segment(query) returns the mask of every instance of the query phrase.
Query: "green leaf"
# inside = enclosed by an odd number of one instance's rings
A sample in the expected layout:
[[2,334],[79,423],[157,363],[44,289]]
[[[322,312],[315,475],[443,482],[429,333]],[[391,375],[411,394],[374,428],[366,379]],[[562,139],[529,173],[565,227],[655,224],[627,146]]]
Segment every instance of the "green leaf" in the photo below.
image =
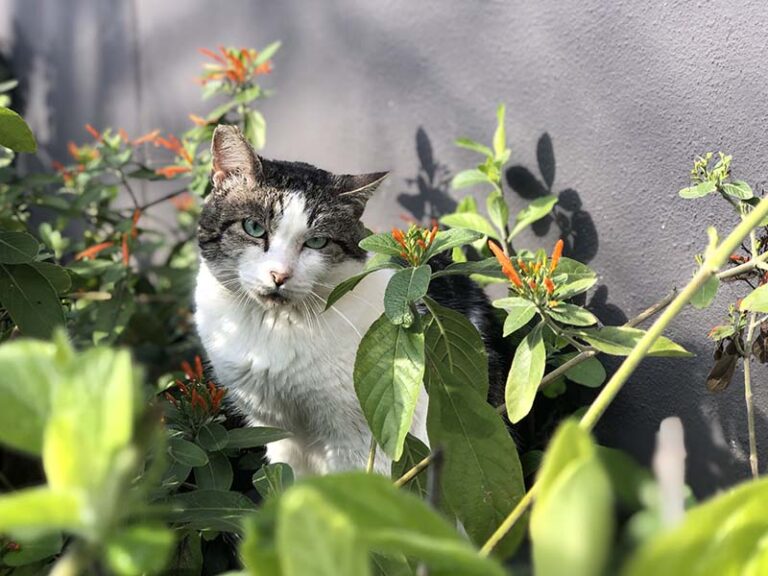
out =
[[[622,326],[607,326],[607,327],[583,330],[578,333],[578,337],[586,341],[597,350],[610,355],[627,356],[646,332],[644,330]],[[680,345],[661,335],[654,343],[648,352],[648,356],[689,357],[693,355]]]
[[29,264],[36,269],[40,274],[46,278],[59,295],[66,293],[71,287],[71,278],[66,269],[53,263],[43,262],[33,262]]
[[395,273],[389,281],[384,294],[384,304],[385,314],[394,325],[402,325],[407,328],[411,325],[414,319],[411,307],[414,302],[426,295],[431,277],[431,269],[427,264],[414,268],[406,268]]
[[[502,576],[506,573],[495,561],[482,557],[437,513],[421,500],[405,491],[397,490],[388,479],[375,475],[356,472],[309,478],[289,490],[279,503],[278,522],[278,547],[283,516],[284,499],[288,497],[289,509],[320,506],[340,523],[347,525],[363,549],[386,554],[402,554],[420,560],[430,568],[430,575],[445,576],[460,574],[464,576]],[[287,555],[296,550],[285,542],[283,552]],[[350,533],[341,533],[341,537],[349,538]],[[281,554],[281,560],[285,562],[286,557]],[[317,574],[312,571],[300,574]]]
[[385,269],[398,268],[397,264],[388,258],[386,258],[374,264],[367,268],[361,273],[350,277],[339,283],[332,291],[328,297],[326,303],[325,310],[329,309],[345,295],[356,288],[358,284],[370,274],[379,270]]
[[499,262],[496,258],[488,258],[478,261],[456,262],[447,266],[445,269],[433,272],[432,278],[459,274],[466,275],[479,274],[479,275],[495,277],[502,279],[506,279],[501,270]]
[[698,309],[703,309],[710,306],[716,295],[720,284],[720,279],[713,274],[693,296],[691,299],[691,305]]
[[356,392],[367,421],[379,445],[392,460],[400,460],[406,435],[410,428],[424,373],[424,335],[392,324],[386,316],[382,315],[371,326],[360,343],[354,366],[354,383]]
[[34,237],[25,232],[16,232],[0,231],[0,264],[17,264],[28,263],[34,260],[38,253],[39,249],[39,243]]
[[504,231],[509,219],[509,209],[501,191],[495,188],[487,198],[487,210],[492,222],[499,231],[500,235],[504,235]]
[[248,109],[244,117],[244,135],[256,150],[260,150],[264,147],[266,138],[266,122],[263,116],[258,110]]
[[123,529],[109,539],[106,545],[105,555],[109,566],[114,573],[123,576],[132,576],[138,574],[145,574],[149,575],[159,573],[165,568],[173,549],[175,537],[172,531],[162,525],[156,524],[140,524]]
[[484,217],[478,214],[470,212],[464,212],[462,213],[456,213],[447,215],[440,218],[440,222],[444,225],[454,228],[463,228],[476,231],[482,234],[498,240],[499,238],[498,234],[489,221]]
[[754,197],[753,191],[749,184],[744,181],[738,180],[731,183],[724,183],[722,186],[723,192],[732,197],[743,200],[750,199]]
[[543,218],[549,214],[558,200],[557,196],[549,195],[535,199],[518,213],[515,219],[515,224],[509,235],[508,240],[511,240],[525,228],[531,224]]
[[710,181],[706,181],[687,188],[681,189],[678,194],[681,198],[688,199],[703,197],[716,191],[717,187],[715,183]]
[[17,152],[24,152],[31,153],[37,151],[37,145],[34,137],[30,129],[26,123],[16,112],[4,107],[0,107],[0,145]]
[[392,236],[391,233],[378,233],[366,237],[359,242],[359,247],[366,251],[381,254],[386,254],[392,256],[399,256],[403,250],[402,248]]
[[468,138],[460,138],[455,141],[456,145],[462,148],[474,151],[488,157],[493,157],[494,153],[488,146],[486,146]]
[[531,533],[534,567],[537,576],[559,576],[563,574],[578,576],[600,576],[604,573],[610,553],[613,531],[613,501],[610,482],[587,433],[581,430],[574,421],[566,421],[557,431],[544,458],[538,479],[539,490],[531,515]]
[[0,534],[7,534],[13,531],[33,531],[37,534],[47,534],[63,531],[77,531],[82,527],[83,523],[84,502],[81,493],[69,490],[52,490],[46,487],[22,489],[0,495]]
[[507,297],[498,299],[493,302],[494,307],[503,309],[508,313],[504,323],[503,334],[504,338],[526,325],[536,314],[536,306],[528,300],[520,297]]
[[229,433],[222,425],[215,422],[212,422],[202,427],[199,431],[197,435],[196,441],[199,446],[205,450],[211,452],[222,450],[228,445],[229,439]]
[[284,463],[272,463],[264,466],[252,475],[252,483],[263,498],[275,497],[281,494],[294,484],[294,473],[290,466]]
[[764,312],[762,313],[768,312],[768,284],[759,286],[742,299],[739,308],[741,311]]
[[493,148],[496,159],[503,156],[506,149],[505,115],[505,104],[500,104],[497,110],[497,126],[493,138]]
[[[593,388],[599,387],[605,380],[607,375],[605,369],[602,364],[598,359],[593,357],[586,360],[569,369],[565,373],[565,377],[574,382],[581,385]],[[558,364],[562,365],[576,356],[576,352],[558,357]]]
[[59,368],[54,361],[56,354],[56,345],[30,340],[17,340],[0,346],[0,434],[0,441],[16,449],[35,454],[40,454],[42,448],[44,427],[50,410],[51,387],[57,384]]
[[[471,540],[477,544],[484,543],[524,494],[522,473],[515,445],[506,427],[487,400],[488,386],[488,368],[485,347],[477,331],[463,315],[428,300],[430,309],[435,316],[426,329],[427,367],[426,380],[429,397],[427,428],[431,446],[441,446],[445,455],[442,478],[443,498],[450,512],[460,520]],[[496,554],[504,558],[513,552],[523,535],[523,525],[518,525],[497,547]]]
[[230,489],[233,479],[233,471],[228,457],[222,452],[213,452],[208,454],[208,460],[205,465],[199,466],[194,469],[195,482],[199,489],[226,491]]
[[543,323],[540,323],[529,332],[517,348],[507,379],[505,391],[505,398],[508,416],[512,423],[517,423],[528,414],[533,404],[540,383],[543,377],[546,361],[546,348],[542,337]]
[[259,51],[257,56],[253,63],[254,66],[257,67],[271,59],[281,46],[281,41],[276,41],[271,43],[263,49]]
[[5,265],[0,264],[0,304],[5,307],[14,322],[22,333],[27,336],[48,339],[56,326],[63,325],[65,321],[64,314],[57,292],[43,274],[30,264]]
[[227,445],[227,449],[244,449],[264,446],[269,443],[291,437],[290,433],[277,428],[267,427],[246,427],[228,430],[229,438]]
[[449,249],[468,244],[482,238],[482,234],[478,232],[467,229],[457,228],[441,231],[439,231],[424,258],[424,263],[434,256]]
[[595,284],[597,280],[597,275],[587,266],[573,259],[562,257],[559,262],[554,272],[553,281],[555,285],[555,290],[553,294],[553,298],[559,300],[566,300],[587,290]]
[[281,499],[277,527],[277,545],[284,576],[304,576],[310,574],[318,576],[370,576],[370,567],[365,547],[352,520],[340,510],[333,507],[318,492],[304,488],[298,488],[289,492]]
[[762,479],[742,484],[688,511],[682,523],[670,529],[662,531],[638,548],[621,570],[622,576],[676,576],[682,574],[693,576],[704,576],[726,574],[753,576],[764,574],[766,556],[764,543],[765,535],[768,531],[768,518],[765,514],[765,502],[768,495],[768,480]]
[[455,189],[461,189],[479,184],[488,184],[492,182],[486,174],[477,169],[468,169],[470,170],[465,170],[455,175],[451,182],[451,187]]
[[241,520],[256,509],[252,501],[243,495],[235,492],[214,490],[196,490],[173,495],[164,502],[172,507],[169,517],[170,521],[175,523],[184,524],[189,528],[201,530],[212,530],[226,532],[240,532],[242,528]]
[[197,445],[181,438],[170,438],[168,442],[168,453],[171,459],[185,466],[192,467],[205,466],[208,462],[208,456],[204,450]]
[[[429,448],[415,436],[408,434],[405,441],[402,457],[398,460],[391,463],[391,475],[393,480],[397,480],[408,471],[430,454]],[[419,474],[409,482],[406,486],[422,498],[426,497],[427,492],[426,479],[426,474]]]
[[554,320],[563,324],[578,326],[590,326],[597,323],[597,319],[592,313],[580,306],[572,304],[560,302],[556,307],[546,309],[546,313]]
[[63,539],[61,533],[51,533],[40,537],[31,539],[25,538],[14,538],[14,541],[21,547],[16,550],[7,548],[2,557],[2,561],[3,565],[12,567],[25,566],[58,554],[61,550],[63,545]]

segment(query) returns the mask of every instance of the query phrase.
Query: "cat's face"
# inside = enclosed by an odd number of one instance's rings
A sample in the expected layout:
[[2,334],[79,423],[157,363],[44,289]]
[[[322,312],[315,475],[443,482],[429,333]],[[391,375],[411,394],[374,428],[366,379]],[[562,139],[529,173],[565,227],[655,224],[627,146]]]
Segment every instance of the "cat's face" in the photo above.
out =
[[309,310],[322,309],[324,299],[336,284],[356,271],[366,254],[357,245],[365,233],[360,218],[367,200],[386,174],[380,173],[357,176],[337,176],[302,163],[279,162],[259,158],[237,129],[230,126],[219,126],[214,133],[212,148],[214,189],[204,204],[198,230],[198,239],[202,258],[220,284],[232,292],[266,309],[294,308]]

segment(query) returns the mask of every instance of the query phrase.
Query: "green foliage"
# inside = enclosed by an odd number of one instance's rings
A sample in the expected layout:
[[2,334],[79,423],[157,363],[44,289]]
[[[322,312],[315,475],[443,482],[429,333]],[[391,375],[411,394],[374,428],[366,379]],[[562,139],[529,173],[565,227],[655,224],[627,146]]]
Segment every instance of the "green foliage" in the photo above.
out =
[[530,411],[540,383],[544,374],[546,359],[546,350],[543,338],[543,323],[539,323],[526,336],[516,350],[506,384],[506,403],[508,416],[512,423],[518,422]]
[[25,152],[30,153],[37,151],[37,143],[30,129],[24,120],[15,112],[3,106],[0,106],[0,146],[4,147],[17,152]]

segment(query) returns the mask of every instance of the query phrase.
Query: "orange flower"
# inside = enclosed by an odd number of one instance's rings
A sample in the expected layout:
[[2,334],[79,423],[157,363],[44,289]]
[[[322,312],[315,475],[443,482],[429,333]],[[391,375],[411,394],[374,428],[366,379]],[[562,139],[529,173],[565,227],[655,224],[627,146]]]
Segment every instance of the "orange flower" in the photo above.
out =
[[227,64],[219,55],[212,51],[206,48],[199,48],[198,51],[202,54],[211,58],[221,64]]
[[138,145],[151,142],[153,144],[160,134],[160,130],[154,130],[150,132],[141,136],[133,141],[133,145]]
[[128,243],[128,234],[124,234],[122,238],[122,260],[124,265],[127,266],[129,265],[130,257],[130,253]]
[[488,242],[489,247],[494,254],[501,265],[502,271],[513,284],[518,288],[522,288],[523,284],[519,276],[515,270],[509,258],[505,255],[503,251],[497,244],[490,240]]
[[404,248],[406,248],[405,239],[403,232],[400,229],[394,228],[392,230],[392,236],[396,241],[398,244]]
[[69,141],[67,144],[67,149],[69,153],[73,158],[73,159],[78,160],[79,153],[79,149],[73,141]]
[[197,405],[199,405],[203,411],[208,411],[208,406],[204,398],[199,394],[198,394],[197,390],[192,390],[191,399],[191,405],[193,409]]
[[433,224],[433,227],[430,233],[429,242],[429,246],[433,243],[438,231],[438,227],[437,224]]
[[204,126],[208,125],[208,121],[204,118],[195,114],[189,114],[189,118],[192,122],[198,126]]
[[82,251],[75,256],[75,260],[80,260],[86,258],[92,258],[98,254],[105,249],[113,246],[114,242],[110,241],[106,241],[90,247]]
[[561,257],[563,249],[564,243],[562,239],[559,239],[554,248],[551,258],[550,273],[554,272]]
[[171,198],[171,202],[178,211],[184,212],[188,211],[195,205],[195,201],[193,197],[188,193],[184,193],[184,194]]
[[123,142],[127,144],[130,144],[130,140],[127,133],[123,128],[119,128],[118,133],[118,134]]
[[181,368],[189,380],[195,380],[196,374],[192,367],[188,361],[184,360],[181,364]]
[[555,287],[553,282],[550,277],[546,277],[544,280],[544,284],[548,294],[552,294],[554,291]]
[[[180,380],[175,380],[175,383],[177,387],[178,387],[182,394],[187,395],[188,393],[188,389],[184,383]],[[185,363],[182,363],[182,367],[183,365]]]
[[159,168],[155,170],[156,174],[163,176],[168,179],[174,178],[176,176],[180,174],[186,173],[191,171],[191,167],[181,166],[166,166],[168,167]]
[[529,287],[533,290],[536,290],[537,284],[535,280],[534,279],[530,279],[528,282]]
[[202,380],[204,376],[204,372],[201,357],[197,354],[194,359],[195,365],[195,371],[198,378],[198,379]]
[[87,123],[86,122],[85,127],[85,128],[93,138],[99,142],[103,141],[102,140],[102,134],[98,131],[91,125]]
[[142,214],[138,208],[134,210],[132,217],[132,224],[130,233],[131,237],[135,239],[138,235],[137,225],[140,218]]

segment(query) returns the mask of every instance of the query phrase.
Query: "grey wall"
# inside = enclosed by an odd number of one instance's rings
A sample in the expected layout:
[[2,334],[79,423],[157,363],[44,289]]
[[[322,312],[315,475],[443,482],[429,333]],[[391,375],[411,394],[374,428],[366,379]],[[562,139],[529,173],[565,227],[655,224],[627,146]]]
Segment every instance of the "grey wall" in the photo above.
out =
[[[266,156],[308,161],[332,170],[352,172],[390,169],[393,174],[367,212],[370,224],[384,228],[399,222],[398,214],[430,215],[453,206],[442,182],[452,173],[473,163],[473,156],[452,146],[455,137],[490,138],[497,102],[508,104],[508,132],[513,152],[508,200],[520,208],[526,196],[543,193],[537,147],[546,172],[554,169],[553,191],[562,196],[562,224],[571,227],[570,252],[598,270],[601,286],[592,301],[600,318],[615,323],[638,312],[690,278],[694,253],[703,248],[708,223],[726,231],[735,218],[714,199],[689,204],[677,198],[694,154],[720,148],[734,155],[737,175],[761,187],[768,149],[763,133],[768,113],[766,89],[768,13],[761,1],[518,1],[402,0],[352,1],[234,1],[0,0],[0,39],[25,87],[28,115],[43,143],[43,158],[64,158],[67,139],[84,140],[83,123],[122,125],[133,135],[158,127],[178,132],[188,127],[186,113],[207,111],[192,80],[202,59],[195,49],[225,44],[260,46],[278,38],[284,42],[268,82],[276,94],[262,106],[269,125]],[[674,324],[670,334],[699,355],[698,360],[647,360],[612,406],[598,430],[604,443],[626,447],[647,464],[660,419],[675,414],[682,417],[688,438],[690,482],[701,495],[747,474],[745,408],[739,383],[715,397],[703,388],[711,347],[704,335],[718,321],[734,292],[725,289],[711,311],[686,311]],[[758,429],[763,461],[768,462],[766,371],[757,369]],[[521,237],[520,246],[551,246],[561,231],[551,222]]]

